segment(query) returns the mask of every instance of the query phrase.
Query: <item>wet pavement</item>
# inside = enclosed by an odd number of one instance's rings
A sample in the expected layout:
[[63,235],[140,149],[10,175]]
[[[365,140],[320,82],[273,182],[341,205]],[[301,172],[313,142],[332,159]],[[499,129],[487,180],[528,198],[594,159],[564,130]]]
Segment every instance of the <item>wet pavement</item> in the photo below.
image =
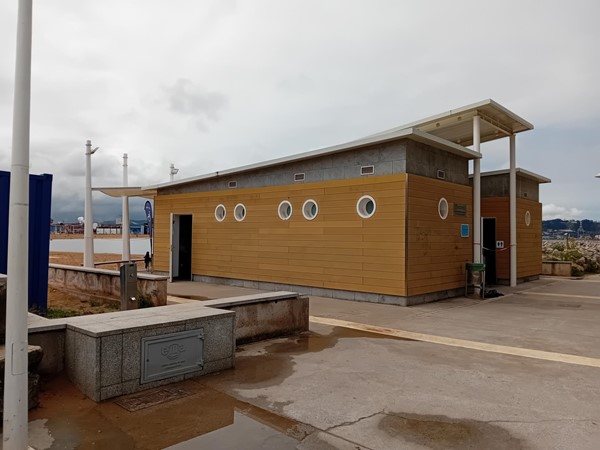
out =
[[[304,450],[338,449],[597,449],[600,435],[600,368],[537,358],[535,351],[572,355],[600,363],[600,285],[596,277],[589,280],[544,279],[514,288],[498,288],[506,296],[487,300],[461,298],[408,308],[311,297],[311,315],[315,317],[307,334],[239,346],[234,369],[172,385],[182,396],[131,412],[117,404],[120,399],[97,404],[84,397],[61,376],[43,382],[40,407],[30,412],[30,442],[39,449],[95,448],[126,449],[279,449],[296,448]],[[318,323],[318,319],[334,318],[366,326],[374,332]],[[209,291],[199,283],[188,287],[187,295],[202,297],[220,296],[216,286]],[[533,352],[527,357],[493,350],[498,345]],[[421,339],[403,339],[388,335],[394,331],[420,333]],[[442,340],[442,344],[426,341],[429,336]],[[240,295],[235,288],[226,287],[229,294]],[[477,343],[478,348],[468,348],[468,342]]]

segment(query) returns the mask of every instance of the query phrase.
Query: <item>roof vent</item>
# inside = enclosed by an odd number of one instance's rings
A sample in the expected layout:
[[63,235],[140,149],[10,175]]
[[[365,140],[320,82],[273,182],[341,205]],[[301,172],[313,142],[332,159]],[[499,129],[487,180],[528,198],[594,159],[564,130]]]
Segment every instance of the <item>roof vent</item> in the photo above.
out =
[[368,166],[361,166],[360,173],[362,175],[373,175],[374,173],[374,166],[372,165]]
[[466,216],[467,212],[467,206],[466,204],[462,204],[454,203],[453,208],[454,216]]
[[230,188],[237,188],[237,181],[229,181],[228,186]]
[[437,170],[437,175],[436,175],[438,179],[445,180],[446,178],[446,174],[445,170]]
[[528,193],[527,192],[523,192],[523,198],[527,198],[528,197]]
[[305,173],[297,173],[295,174],[294,175],[294,181],[297,182],[301,182],[305,181]]

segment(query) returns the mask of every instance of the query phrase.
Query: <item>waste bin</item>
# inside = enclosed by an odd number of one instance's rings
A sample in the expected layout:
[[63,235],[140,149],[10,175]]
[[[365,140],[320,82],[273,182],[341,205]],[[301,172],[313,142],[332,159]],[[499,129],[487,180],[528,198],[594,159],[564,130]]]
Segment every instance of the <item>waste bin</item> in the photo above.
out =
[[120,268],[121,296],[121,311],[125,310],[138,309],[139,303],[137,293],[137,267],[135,263],[125,263]]
[[469,295],[468,294],[469,287],[480,288],[480,296],[484,299],[485,291],[485,267],[486,267],[484,263],[466,263],[465,280],[465,295]]

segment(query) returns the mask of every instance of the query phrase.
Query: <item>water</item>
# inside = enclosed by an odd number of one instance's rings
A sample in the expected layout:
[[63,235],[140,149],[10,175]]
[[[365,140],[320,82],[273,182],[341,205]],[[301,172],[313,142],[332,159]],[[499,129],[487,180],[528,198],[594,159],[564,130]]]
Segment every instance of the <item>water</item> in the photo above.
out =
[[[65,252],[74,252],[83,253],[84,249],[84,239],[54,239],[50,241],[50,251]],[[122,251],[122,243],[121,239],[94,239],[94,253],[115,253],[120,254]],[[130,250],[131,254],[138,254],[142,255],[149,251],[150,251],[150,239],[143,239],[135,238],[130,240]]]

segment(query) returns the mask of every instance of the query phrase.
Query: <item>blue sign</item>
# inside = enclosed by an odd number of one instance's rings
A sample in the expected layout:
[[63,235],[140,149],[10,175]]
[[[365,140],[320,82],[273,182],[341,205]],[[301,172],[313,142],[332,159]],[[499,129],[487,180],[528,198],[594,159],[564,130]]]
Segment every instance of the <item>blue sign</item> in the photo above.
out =
[[468,238],[470,233],[469,230],[469,224],[461,224],[461,237],[464,238]]
[[144,207],[146,218],[148,225],[148,233],[151,237],[153,233],[153,227],[152,210],[152,206],[150,201],[146,201]]

